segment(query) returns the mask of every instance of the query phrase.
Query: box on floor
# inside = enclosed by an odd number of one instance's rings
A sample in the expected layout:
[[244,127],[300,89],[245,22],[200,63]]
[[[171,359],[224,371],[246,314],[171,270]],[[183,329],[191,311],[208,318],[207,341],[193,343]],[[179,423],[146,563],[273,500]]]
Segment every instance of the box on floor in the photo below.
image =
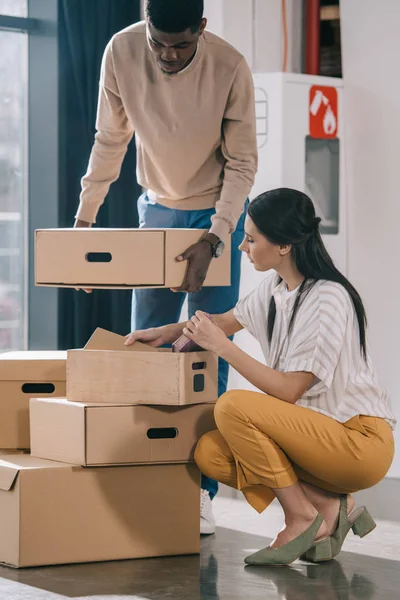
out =
[[127,466],[88,468],[34,458],[28,455],[17,455],[0,458],[0,562],[19,567],[91,562],[198,553],[200,548],[199,512],[200,508],[199,471],[194,464]]
[[67,351],[67,397],[69,401],[88,403],[176,405],[215,403],[218,396],[218,357],[211,352],[174,353],[169,349],[157,349],[142,344],[124,345],[125,338],[98,328],[84,349]]
[[0,451],[8,449],[30,449],[29,423],[29,401],[31,397],[55,397],[65,396],[66,390],[66,352],[40,352],[13,352],[0,354]]
[[[63,287],[122,288],[147,287],[172,288],[181,286],[188,262],[177,262],[175,258],[193,244],[199,241],[206,231],[197,229],[119,229],[81,228],[79,229],[61,229],[37,230],[35,237],[35,279],[36,285]],[[204,285],[209,286],[230,286],[230,244],[227,244],[223,256],[212,260]]]
[[183,407],[89,404],[70,402],[64,399],[32,399],[30,407],[31,442],[31,454],[35,457],[86,466],[153,463],[157,464],[187,462],[193,461],[196,444],[202,435],[216,428],[213,415],[215,406],[211,404],[187,406]]

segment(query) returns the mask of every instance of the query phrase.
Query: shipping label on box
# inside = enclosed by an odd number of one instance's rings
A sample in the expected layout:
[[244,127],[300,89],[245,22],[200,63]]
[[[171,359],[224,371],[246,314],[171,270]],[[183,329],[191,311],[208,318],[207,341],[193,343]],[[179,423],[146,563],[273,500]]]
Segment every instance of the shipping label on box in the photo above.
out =
[[66,365],[67,353],[56,351],[43,352],[27,351],[0,354],[0,451],[7,449],[30,449],[29,420],[29,400],[33,397],[55,397],[66,396]]
[[[176,257],[193,244],[199,241],[206,231],[197,229],[127,229],[73,228],[61,229],[37,230],[35,234],[35,284],[41,286],[105,288],[177,288],[182,284],[187,266],[187,261],[177,262]],[[229,242],[222,256],[212,261],[203,286],[230,286],[230,260],[231,250]]]
[[96,330],[85,349],[67,351],[67,399],[74,402],[120,404],[178,405],[192,404],[215,403],[218,397],[218,358],[215,354],[205,351],[186,353],[174,353],[169,349],[155,349],[147,346],[146,351],[142,351],[140,345],[125,346],[123,337],[112,334],[114,342],[112,349],[105,348],[104,330]]
[[200,474],[195,464],[128,466],[100,468],[83,468],[35,458],[28,455],[14,455],[0,460],[0,562],[19,567],[77,563],[200,553]]
[[214,420],[214,405],[208,404],[179,407],[161,406],[143,406],[88,404],[69,402],[64,399],[32,399],[30,406],[31,444],[31,454],[35,457],[85,466],[99,466],[123,464],[154,464],[190,462],[194,460],[194,452],[198,441],[202,435],[216,428]]

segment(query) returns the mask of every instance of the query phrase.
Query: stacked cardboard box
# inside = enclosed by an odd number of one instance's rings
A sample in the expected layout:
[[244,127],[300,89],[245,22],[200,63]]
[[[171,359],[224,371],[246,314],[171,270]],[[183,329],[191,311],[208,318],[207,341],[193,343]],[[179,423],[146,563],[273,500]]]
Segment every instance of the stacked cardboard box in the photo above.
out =
[[199,552],[198,473],[193,464],[127,466],[86,468],[59,462],[37,459],[29,455],[6,456],[0,462],[0,561],[18,567],[49,565],[195,553]]
[[[0,466],[0,561],[17,567],[199,553],[199,472],[193,461],[194,447],[202,434],[214,428],[213,407],[217,397],[217,357],[209,352],[182,354],[157,349],[138,343],[126,348],[124,338],[98,329],[85,348],[67,352],[66,398],[32,398],[30,410],[31,455],[1,456]],[[20,381],[28,381],[19,375]]]
[[[133,288],[137,287],[164,288],[173,288],[181,286],[188,262],[177,262],[175,258],[193,244],[199,241],[206,231],[193,229],[121,229],[83,228],[81,229],[59,229],[37,230],[35,240],[35,281],[37,286],[111,288]],[[229,286],[231,253],[229,243],[222,256],[212,261],[203,286]]]
[[66,352],[12,352],[0,354],[0,454],[14,449],[29,450],[30,446],[29,419],[29,402],[31,397],[39,397],[46,398],[65,396],[66,390]]

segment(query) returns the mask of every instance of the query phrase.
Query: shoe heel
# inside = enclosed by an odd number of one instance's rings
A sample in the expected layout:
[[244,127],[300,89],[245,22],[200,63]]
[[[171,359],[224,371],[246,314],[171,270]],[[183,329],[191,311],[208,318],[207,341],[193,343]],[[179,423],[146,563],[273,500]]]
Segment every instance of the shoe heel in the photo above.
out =
[[329,538],[316,543],[302,557],[309,562],[321,562],[331,560],[332,556],[332,552],[330,539]]
[[366,508],[362,512],[355,521],[352,526],[352,530],[354,534],[362,538],[374,530],[376,526],[375,522]]

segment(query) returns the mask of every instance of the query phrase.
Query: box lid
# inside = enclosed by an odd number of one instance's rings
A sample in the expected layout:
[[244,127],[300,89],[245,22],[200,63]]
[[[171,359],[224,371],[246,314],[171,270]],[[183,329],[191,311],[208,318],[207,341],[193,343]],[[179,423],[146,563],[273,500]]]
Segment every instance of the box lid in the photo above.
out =
[[21,351],[0,354],[0,381],[22,381],[26,382],[31,381],[42,381],[46,382],[66,380],[66,365],[67,351]]
[[157,352],[157,349],[147,344],[139,342],[135,342],[133,345],[125,346],[125,337],[106,330],[101,328],[97,328],[85,346],[85,349],[92,350],[105,350],[128,351]]
[[[70,401],[65,397],[54,397],[50,398],[42,397],[37,397],[33,398],[30,398],[30,405],[39,403],[42,404],[57,405],[69,407],[70,409],[74,408],[86,411],[86,409],[97,408],[111,407],[142,406],[135,404],[128,405],[125,403],[106,403],[92,402]],[[179,408],[176,406],[172,406],[169,408]]]
[[6,491],[10,490],[21,471],[32,469],[63,468],[71,468],[73,465],[35,458],[27,454],[24,455],[18,454],[14,455],[7,455],[7,459],[0,459],[0,490]]

